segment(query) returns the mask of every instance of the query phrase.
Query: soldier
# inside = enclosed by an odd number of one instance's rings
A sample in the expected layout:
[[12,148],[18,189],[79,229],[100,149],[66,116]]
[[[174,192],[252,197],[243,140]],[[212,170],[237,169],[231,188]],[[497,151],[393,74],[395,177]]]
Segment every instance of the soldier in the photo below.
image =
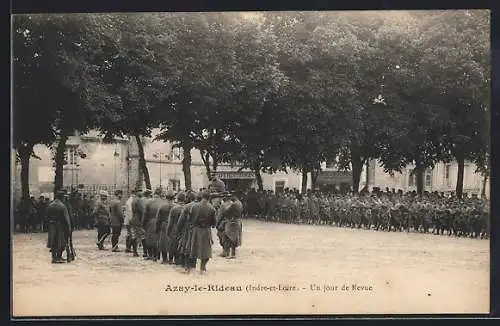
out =
[[168,229],[170,212],[174,206],[174,193],[170,190],[165,194],[165,198],[162,202],[160,207],[158,211],[157,220],[157,230],[159,234],[159,240],[158,249],[161,255],[162,260],[161,263],[163,264],[172,263],[174,259],[173,255],[169,258],[169,236]]
[[230,198],[229,204],[224,210],[221,215],[221,217],[217,224],[217,228],[223,230],[221,233],[222,245],[226,254],[227,258],[231,259],[236,257],[236,248],[241,245],[242,235],[242,223],[241,219],[243,212],[243,205],[235,193]]
[[55,195],[55,200],[48,205],[46,218],[48,222],[50,239],[49,242],[51,247],[52,263],[63,263],[66,261],[62,259],[62,254],[66,247],[68,242],[68,237],[71,230],[71,223],[67,207],[63,204],[64,193],[61,191],[57,191]]
[[112,252],[118,252],[119,250],[118,245],[119,239],[123,225],[124,221],[124,217],[122,203],[122,196],[123,194],[121,190],[116,190],[114,194],[115,198],[110,202],[110,224],[112,232],[111,242],[112,244]]
[[168,217],[167,228],[166,234],[168,243],[167,245],[168,253],[168,260],[169,264],[181,265],[181,259],[178,248],[179,236],[180,238],[179,232],[177,228],[179,219],[186,201],[186,196],[184,192],[179,192],[177,195],[176,202],[171,209]]
[[212,240],[211,227],[215,226],[215,209],[209,201],[210,195],[206,192],[201,193],[201,201],[192,207],[193,222],[193,231],[191,243],[190,258],[193,259],[200,259],[201,263],[200,268],[200,273],[206,273],[206,265],[212,256]]
[[231,196],[227,193],[225,193],[222,198],[222,202],[220,206],[216,210],[216,226],[217,234],[219,241],[219,243],[223,249],[222,253],[218,256],[223,257],[227,257],[229,254],[229,248],[224,246],[224,232],[225,228],[224,215],[226,210],[232,205]]
[[42,195],[41,194],[37,203],[36,210],[37,208],[38,219],[40,226],[41,231],[47,230],[46,229],[46,221],[45,216],[46,218],[46,213],[47,203],[44,196]]
[[183,208],[177,224],[177,231],[180,236],[178,244],[178,251],[181,257],[182,266],[184,267],[184,272],[189,273],[191,269],[196,267],[196,259],[191,256],[191,244],[193,233],[193,208],[200,202],[196,201],[198,197],[193,192],[189,191],[186,195],[186,204]]
[[126,239],[126,247],[125,252],[127,253],[131,253],[132,251],[132,236],[130,222],[133,216],[132,209],[132,203],[135,198],[135,195],[136,191],[132,190],[129,197],[126,202],[125,204],[124,215],[124,223],[123,223],[125,227],[127,232]]
[[145,230],[145,246],[147,253],[146,260],[151,260],[155,262],[159,259],[158,254],[158,244],[157,221],[157,215],[162,203],[161,196],[162,191],[161,188],[157,188],[154,193],[154,197],[147,202],[144,216],[143,217],[143,226]]
[[97,219],[97,223],[98,239],[96,243],[99,250],[105,250],[104,243],[105,239],[109,236],[110,232],[110,207],[108,201],[108,192],[103,190],[99,193],[100,199],[95,208],[93,214]]
[[[145,209],[143,201],[143,193],[142,189],[136,189],[136,195],[132,202],[132,218],[129,223],[131,231],[132,244],[133,254],[134,257],[138,257],[137,248],[140,241],[143,242],[144,240],[144,230],[142,227],[142,218]],[[147,254],[143,247],[143,256],[147,258]]]

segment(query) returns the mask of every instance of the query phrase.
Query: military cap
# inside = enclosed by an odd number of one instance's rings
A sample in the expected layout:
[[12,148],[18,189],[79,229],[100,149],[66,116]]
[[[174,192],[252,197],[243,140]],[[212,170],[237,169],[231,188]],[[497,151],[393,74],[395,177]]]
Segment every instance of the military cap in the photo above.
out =
[[181,191],[181,192],[178,193],[176,197],[176,200],[180,202],[184,202],[186,198],[186,197],[185,193]]
[[159,187],[155,189],[154,194],[157,195],[161,195],[162,193],[162,189],[163,188]]
[[171,200],[172,199],[176,198],[175,197],[174,192],[172,190],[168,190],[165,195],[166,198]]

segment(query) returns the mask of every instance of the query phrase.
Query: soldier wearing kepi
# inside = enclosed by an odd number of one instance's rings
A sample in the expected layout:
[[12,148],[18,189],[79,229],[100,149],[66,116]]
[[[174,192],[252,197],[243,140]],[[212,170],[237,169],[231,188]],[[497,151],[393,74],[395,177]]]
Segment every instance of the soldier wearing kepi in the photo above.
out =
[[119,252],[118,245],[119,239],[124,221],[124,217],[122,203],[122,190],[115,190],[115,197],[110,203],[111,226],[112,236],[111,240],[112,244],[112,252]]
[[103,190],[99,193],[100,199],[96,206],[94,210],[94,215],[97,219],[97,223],[98,239],[96,243],[99,250],[105,250],[104,246],[104,242],[106,238],[110,235],[110,206],[108,200],[108,192]]
[[193,259],[191,256],[191,244],[193,233],[193,207],[198,203],[196,194],[189,190],[186,194],[186,203],[183,208],[177,224],[177,229],[180,235],[178,245],[178,251],[181,258],[181,263],[186,273],[189,273],[191,269],[196,267],[196,258]]
[[49,204],[46,211],[46,215],[48,223],[50,240],[49,241],[51,247],[52,263],[64,263],[65,261],[62,257],[63,252],[67,247],[69,234],[71,231],[71,220],[67,208],[63,202],[64,195],[64,191],[57,191],[55,195],[54,201]]
[[[131,231],[132,244],[133,254],[134,258],[139,256],[137,250],[139,241],[143,241],[144,237],[144,230],[142,227],[142,217],[144,213],[144,206],[142,198],[143,194],[142,189],[137,189],[135,198],[132,201],[132,217],[129,223]],[[146,252],[143,253],[146,254]]]
[[241,245],[242,235],[242,222],[241,220],[243,212],[243,206],[236,194],[233,194],[231,198],[231,205],[224,211],[223,216],[223,222],[224,231],[222,237],[223,247],[225,252],[229,252],[227,258],[231,259],[236,257],[236,248]]
[[126,229],[127,233],[126,238],[126,247],[125,252],[129,253],[132,252],[132,236],[130,222],[132,218],[133,215],[132,210],[132,203],[135,197],[135,190],[132,190],[130,195],[125,204],[124,219],[124,225]]
[[224,251],[218,256],[223,257],[227,257],[229,254],[229,247],[224,245],[226,244],[225,239],[226,211],[230,208],[233,203],[230,193],[225,193],[222,197],[222,202],[220,206],[216,210],[216,224],[217,234],[219,241],[219,243]]
[[[161,255],[162,260],[161,263],[166,265],[169,261],[169,254],[168,222],[171,210],[175,205],[173,201],[174,197],[174,193],[170,190],[165,194],[165,200],[162,201],[157,217],[157,230],[159,234],[159,238],[158,249]],[[173,256],[170,260],[173,262]]]
[[182,212],[186,200],[186,196],[184,192],[179,192],[177,195],[176,202],[173,206],[171,210],[168,218],[167,227],[167,234],[168,262],[170,264],[175,263],[175,265],[181,265],[181,257],[178,249],[178,245],[179,239],[181,235],[181,228],[178,222]]
[[146,236],[145,241],[146,246],[148,255],[147,260],[152,260],[156,262],[159,259],[158,254],[158,235],[157,218],[158,212],[162,204],[161,194],[162,192],[161,188],[155,189],[154,198],[147,203],[143,221],[143,226],[145,229]]
[[213,243],[211,231],[211,227],[215,226],[215,209],[209,201],[210,197],[209,193],[205,192],[202,192],[200,202],[193,206],[192,210],[193,220],[193,232],[191,242],[191,253],[190,257],[193,259],[201,259],[200,272],[202,273],[206,272],[206,265],[212,256],[212,243]]

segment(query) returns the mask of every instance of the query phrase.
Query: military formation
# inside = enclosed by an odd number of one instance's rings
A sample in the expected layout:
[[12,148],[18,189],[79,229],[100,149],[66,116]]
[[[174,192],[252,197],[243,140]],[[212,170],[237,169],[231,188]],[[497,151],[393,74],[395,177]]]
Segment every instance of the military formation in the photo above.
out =
[[[138,189],[133,190],[128,198],[124,200],[122,190],[115,191],[111,199],[107,191],[100,191],[91,213],[97,233],[96,250],[106,250],[106,240],[111,235],[111,252],[120,252],[119,243],[122,230],[126,231],[124,252],[134,257],[140,257],[139,251],[142,247],[142,257],[147,260],[164,264],[181,266],[185,273],[190,273],[200,261],[200,272],[205,274],[207,263],[212,257],[212,228],[216,229],[222,251],[220,256],[229,259],[236,258],[236,249],[241,245],[243,205],[237,194],[227,192],[223,183],[215,177],[209,188],[198,193],[191,191],[175,193],[158,188],[154,191]],[[52,255],[52,263],[72,262],[76,257],[72,241],[72,232],[77,228],[72,207],[64,191],[57,191],[54,198],[45,211],[49,227],[47,245]],[[66,259],[62,258],[65,250],[67,254]]]
[[397,231],[431,233],[438,235],[452,235],[460,237],[482,238],[490,238],[489,202],[475,196],[458,199],[453,196],[449,197],[436,193],[426,194],[421,198],[414,193],[390,192],[364,192],[358,195],[312,192],[302,195],[295,191],[287,190],[278,194],[268,191],[261,192],[251,191],[245,195],[245,214],[249,217],[253,217],[262,220],[285,223],[334,225],[340,227],[346,227],[362,229],[373,229],[379,231]]

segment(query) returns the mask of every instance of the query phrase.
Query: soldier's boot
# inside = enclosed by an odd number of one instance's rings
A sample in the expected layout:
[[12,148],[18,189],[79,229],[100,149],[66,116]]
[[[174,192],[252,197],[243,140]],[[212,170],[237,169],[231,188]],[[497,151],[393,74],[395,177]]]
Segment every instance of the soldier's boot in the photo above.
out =
[[148,248],[146,244],[146,241],[145,240],[141,240],[141,242],[143,250],[143,258],[147,258],[148,256]]
[[218,256],[223,257],[227,257],[229,254],[229,250],[227,246],[224,246],[223,249],[222,253]]
[[233,259],[236,258],[236,249],[235,247],[231,247],[230,250],[229,256],[227,258]]
[[161,251],[162,260],[161,263],[163,264],[167,264],[168,262],[168,257],[169,259],[167,251]]
[[137,239],[132,239],[131,241],[133,252],[133,256],[135,257],[139,257],[139,255],[137,251],[138,247]]
[[208,263],[209,259],[205,259],[201,261],[200,269],[200,273],[205,273],[206,271],[206,264]]
[[126,239],[126,247],[125,252],[128,253],[132,252],[131,248],[132,246],[131,240],[129,236],[127,236]]

